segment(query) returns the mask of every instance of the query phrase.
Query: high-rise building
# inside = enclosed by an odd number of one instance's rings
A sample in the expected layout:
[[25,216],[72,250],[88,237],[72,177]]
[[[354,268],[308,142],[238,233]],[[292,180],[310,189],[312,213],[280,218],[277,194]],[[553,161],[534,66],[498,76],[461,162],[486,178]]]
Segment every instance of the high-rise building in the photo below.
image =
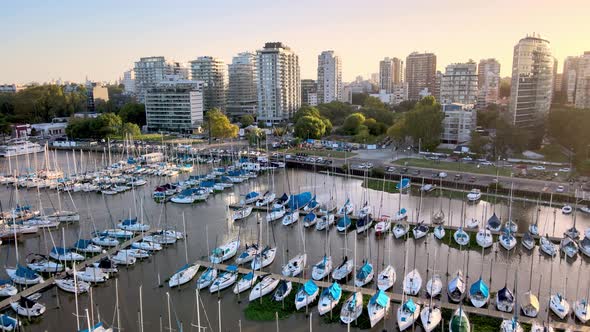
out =
[[86,87],[87,91],[87,112],[95,112],[97,103],[101,102],[105,103],[109,101],[109,95],[107,87],[98,83],[93,82],[89,82]]
[[565,102],[568,104],[574,104],[575,100],[577,78],[578,64],[581,57],[575,56],[569,56],[564,59],[562,78],[562,86],[561,90],[565,97]]
[[147,125],[148,131],[166,131],[173,132],[192,133],[202,126],[203,120],[203,96],[204,82],[181,79],[170,75],[168,80],[159,82],[145,92],[145,106]]
[[343,85],[342,80],[342,60],[334,51],[330,50],[328,51],[323,51],[318,57],[317,82],[317,103],[329,103],[333,101],[338,101],[342,100]]
[[577,78],[575,98],[575,107],[580,109],[585,108],[590,108],[590,51],[584,53],[584,55],[579,58],[577,74]]
[[316,103],[317,105],[317,93],[318,89],[316,81],[312,79],[302,79],[301,82],[301,103],[313,106],[314,98]]
[[522,38],[514,47],[512,72],[511,97],[509,108],[511,116],[511,122],[516,126],[520,128],[531,127],[550,110],[553,92],[553,86],[554,70],[553,72],[554,59],[551,53],[549,41],[541,38],[536,35]]
[[434,94],[436,75],[436,55],[432,53],[420,53],[414,52],[406,57],[405,79],[408,83],[408,98],[411,100],[417,100],[421,99],[421,94],[423,95],[427,93]]
[[256,58],[255,54],[248,52],[243,52],[232,58],[232,63],[228,66],[229,78],[227,101],[227,114],[233,117],[238,117],[247,114],[255,116],[257,107],[256,70]]
[[387,57],[380,61],[379,68],[379,90],[385,90],[388,94],[393,92],[394,85],[403,82],[403,61],[395,57],[391,58]]
[[142,57],[139,61],[135,62],[134,73],[135,71],[135,88],[139,101],[143,103],[147,89],[156,86],[154,85],[172,75],[179,77],[177,78],[185,79],[189,78],[187,68],[183,66],[178,62],[167,62],[163,56],[154,56],[152,57]]
[[204,107],[205,113],[214,108],[216,108],[225,111],[226,107],[227,80],[226,65],[222,59],[209,56],[202,56],[190,62],[191,79],[195,81],[201,81],[205,84],[203,93]]
[[123,84],[124,88],[124,93],[129,95],[133,95],[136,91],[135,86],[135,73],[133,69],[124,72],[122,81],[120,82]]
[[289,120],[292,116],[299,108],[301,104],[301,89],[299,59],[297,55],[287,46],[279,42],[268,42],[262,49],[257,51],[258,107],[258,119],[270,123],[276,123]]
[[497,103],[499,96],[500,74],[500,63],[494,58],[480,60],[478,68],[478,88],[479,92],[478,94],[477,109],[485,109],[488,105]]
[[472,59],[466,63],[457,63],[448,65],[442,77],[440,96],[441,104],[448,104],[455,103],[475,105],[477,101],[478,87],[478,82],[477,65]]

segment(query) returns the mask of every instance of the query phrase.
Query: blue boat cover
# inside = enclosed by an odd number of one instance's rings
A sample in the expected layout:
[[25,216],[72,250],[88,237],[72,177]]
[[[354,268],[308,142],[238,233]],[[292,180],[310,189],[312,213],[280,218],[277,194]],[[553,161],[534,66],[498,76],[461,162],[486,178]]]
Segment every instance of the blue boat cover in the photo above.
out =
[[357,227],[362,226],[364,226],[370,223],[371,221],[371,219],[369,215],[367,215],[361,218],[357,221]]
[[303,286],[304,291],[309,295],[311,296],[312,295],[318,290],[318,286],[315,284],[313,280],[308,280]]
[[4,279],[0,280],[0,286],[3,285],[8,284],[12,284],[12,280],[8,279]]
[[316,219],[316,215],[312,212],[308,213],[304,218],[304,221],[309,221],[309,222],[314,220]]
[[412,313],[416,310],[416,306],[412,299],[410,297],[403,305],[403,309],[408,312]]
[[362,280],[366,279],[368,275],[372,272],[373,268],[368,262],[365,262],[361,268],[359,270],[357,274],[357,279]]
[[18,321],[14,318],[4,314],[3,314],[1,315],[0,316],[0,326],[8,328],[9,327],[13,328],[9,330],[14,330],[18,324]]
[[27,267],[24,267],[20,265],[18,265],[15,274],[19,277],[29,279],[35,279],[38,277],[36,273],[37,272],[35,272]]
[[337,226],[341,227],[345,227],[351,224],[351,218],[345,215],[338,220],[337,225]]
[[370,303],[374,304],[376,303],[382,307],[386,307],[389,301],[389,297],[381,290],[379,290],[371,297],[370,302]]
[[404,208],[400,208],[402,209],[398,212],[401,214],[406,214],[407,212],[408,211]]
[[288,201],[287,204],[290,209],[298,209],[303,207],[307,205],[311,200],[312,196],[311,192],[302,192],[302,193],[290,196]]
[[128,218],[130,219],[126,219],[122,221],[122,225],[129,226],[129,225],[133,225],[137,223],[137,218]]
[[352,310],[353,310],[355,306],[356,308],[357,294],[358,293],[353,293],[352,298],[352,299],[349,304],[349,309]]
[[254,273],[252,272],[250,272],[242,277],[244,278],[242,279],[247,280],[252,280],[254,276]]
[[485,297],[489,297],[489,288],[481,278],[473,284],[470,288],[470,294],[472,295],[480,293]]
[[88,329],[80,330],[80,332],[90,332],[94,331],[103,326],[103,324],[104,323],[100,322],[93,326],[89,331]]
[[205,187],[208,188],[214,187],[215,183],[214,181],[202,181],[200,184],[201,187]]
[[488,222],[487,222],[490,227],[495,229],[499,227],[500,225],[501,224],[499,219],[495,213],[493,213],[493,214],[488,220]]
[[236,272],[238,269],[238,267],[234,265],[228,265],[226,269],[228,270],[226,271],[232,272]]
[[59,255],[63,255],[69,253],[70,251],[69,249],[61,247],[53,247],[51,251],[53,253],[55,253]]
[[342,290],[338,283],[333,283],[332,285],[327,288],[329,289],[327,289],[331,297],[335,300],[339,299],[342,293]]
[[84,249],[86,248],[92,243],[91,240],[83,239],[79,239],[74,245],[74,247],[80,249]]
[[397,184],[396,185],[396,189],[403,189],[409,186],[410,180],[411,179],[406,178],[402,178],[400,182]]
[[251,192],[245,195],[246,200],[247,199],[250,199],[258,197],[260,194],[257,192],[253,192],[255,191]]
[[179,269],[177,272],[177,273],[185,270],[189,268],[192,264],[186,264],[184,265],[180,268]]
[[504,302],[513,302],[514,300],[514,298],[512,292],[507,288],[505,287],[498,291],[498,300]]

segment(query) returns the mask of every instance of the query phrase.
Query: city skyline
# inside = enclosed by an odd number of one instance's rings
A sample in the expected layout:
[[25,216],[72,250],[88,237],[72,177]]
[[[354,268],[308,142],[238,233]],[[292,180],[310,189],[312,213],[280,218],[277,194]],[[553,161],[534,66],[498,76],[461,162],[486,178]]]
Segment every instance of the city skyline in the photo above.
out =
[[[258,1],[246,3],[233,0],[206,4],[181,1],[166,4],[156,1],[145,1],[86,3],[63,1],[56,5],[38,2],[34,5],[16,2],[4,3],[0,16],[0,28],[12,32],[4,43],[5,51],[0,56],[0,82],[7,83],[45,82],[55,79],[82,81],[87,77],[95,81],[115,81],[141,57],[160,56],[186,64],[199,56],[214,56],[230,64],[233,56],[244,51],[254,52],[267,42],[284,42],[300,56],[301,78],[317,77],[317,56],[324,50],[334,50],[341,56],[343,64],[343,81],[351,81],[358,75],[366,76],[379,71],[379,61],[386,57],[404,58],[412,52],[434,52],[437,57],[437,69],[443,71],[448,64],[495,57],[502,65],[501,76],[510,76],[513,46],[527,34],[537,33],[551,42],[552,51],[558,60],[560,69],[566,56],[583,54],[590,46],[577,43],[590,33],[590,23],[583,17],[590,5],[587,1],[570,0],[558,6],[548,1],[520,1],[516,3],[503,0],[493,3],[478,3],[476,8],[471,1],[457,0],[443,3],[426,0],[416,3],[399,5],[385,1],[362,3],[325,1],[320,4],[306,0],[299,3]],[[327,30],[333,33],[319,33]]]

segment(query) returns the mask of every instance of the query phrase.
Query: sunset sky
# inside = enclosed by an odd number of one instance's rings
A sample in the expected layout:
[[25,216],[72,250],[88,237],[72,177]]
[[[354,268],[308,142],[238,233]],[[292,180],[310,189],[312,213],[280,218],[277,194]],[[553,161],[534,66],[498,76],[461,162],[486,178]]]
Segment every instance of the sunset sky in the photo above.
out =
[[353,1],[347,0],[201,1],[102,0],[98,1],[33,1],[3,1],[0,5],[0,26],[2,33],[2,45],[0,53],[0,83],[26,83],[32,81],[42,82],[57,79],[83,81],[85,77],[97,81],[114,81],[138,59],[143,56],[161,55],[183,62],[205,55],[217,56],[229,63],[233,55],[242,51],[259,49],[268,41],[281,41],[290,46],[300,55],[301,78],[316,78],[317,56],[322,50],[334,49],[342,58],[344,81],[378,71],[378,61],[387,56],[406,57],[411,51],[430,51],[436,53],[438,70],[442,70],[449,63],[493,57],[501,61],[503,77],[511,73],[513,47],[525,34],[538,33],[550,41],[561,71],[564,57],[590,51],[590,0],[498,0],[492,1],[466,0],[417,0],[411,1],[377,0]]

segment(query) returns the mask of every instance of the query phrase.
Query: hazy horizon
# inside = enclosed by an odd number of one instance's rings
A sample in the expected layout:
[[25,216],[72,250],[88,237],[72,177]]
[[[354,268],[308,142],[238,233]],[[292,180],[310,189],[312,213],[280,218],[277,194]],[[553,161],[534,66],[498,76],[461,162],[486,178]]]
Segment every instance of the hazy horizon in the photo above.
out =
[[86,78],[95,81],[115,81],[141,57],[159,55],[185,63],[199,56],[207,55],[219,57],[228,63],[238,52],[259,50],[267,41],[280,41],[288,45],[300,56],[301,78],[316,78],[317,56],[322,50],[334,50],[342,57],[344,81],[351,81],[357,76],[378,72],[378,62],[385,57],[404,58],[413,51],[436,53],[438,71],[451,63],[497,57],[502,67],[501,76],[511,76],[513,47],[520,39],[535,32],[550,41],[553,53],[559,62],[558,73],[562,70],[563,60],[566,56],[579,55],[589,50],[590,30],[590,22],[587,18],[590,2],[581,0],[556,2],[545,0],[499,1],[482,3],[463,0],[441,1],[425,0],[397,4],[392,1],[373,1],[361,2],[328,0],[320,2],[307,0],[293,2],[284,0],[243,2],[232,0],[204,4],[191,1],[125,1],[77,2],[68,0],[53,4],[39,1],[2,3],[0,14],[0,26],[5,33],[3,50],[0,54],[0,83],[15,83],[42,82],[58,79],[81,82]]

